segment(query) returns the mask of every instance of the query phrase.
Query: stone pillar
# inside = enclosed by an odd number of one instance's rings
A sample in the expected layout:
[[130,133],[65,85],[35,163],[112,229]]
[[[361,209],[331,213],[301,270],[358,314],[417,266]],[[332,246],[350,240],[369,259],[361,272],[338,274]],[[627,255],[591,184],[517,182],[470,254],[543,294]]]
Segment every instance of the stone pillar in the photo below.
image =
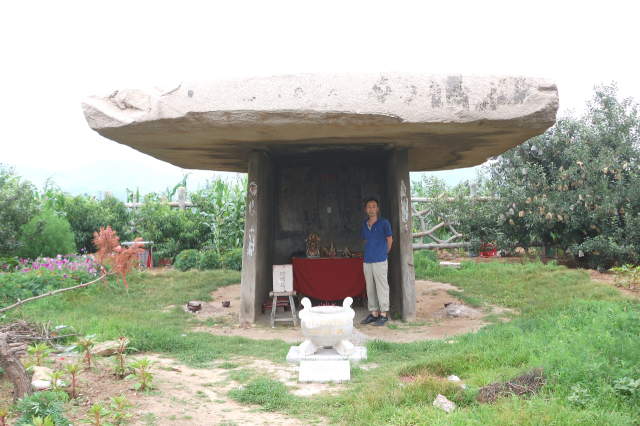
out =
[[393,238],[392,250],[389,255],[389,281],[391,293],[391,302],[394,312],[400,312],[403,320],[410,321],[415,320],[417,312],[416,308],[415,277],[413,260],[412,225],[409,166],[408,161],[408,149],[398,148],[390,151],[386,166],[387,188],[389,204],[389,219],[391,223]]
[[273,164],[271,159],[265,152],[253,151],[249,154],[248,171],[248,180],[244,235],[240,310],[239,321],[254,322],[261,309],[261,302],[268,297],[269,293],[272,289],[272,257],[275,225],[274,220],[275,209],[274,202],[274,179]]

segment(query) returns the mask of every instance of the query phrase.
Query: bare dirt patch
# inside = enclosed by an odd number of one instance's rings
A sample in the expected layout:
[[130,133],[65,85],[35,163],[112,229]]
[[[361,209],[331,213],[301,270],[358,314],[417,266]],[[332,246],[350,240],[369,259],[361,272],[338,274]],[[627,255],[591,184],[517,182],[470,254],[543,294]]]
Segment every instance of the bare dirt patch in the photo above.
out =
[[[79,424],[94,403],[103,402],[108,405],[110,396],[125,394],[134,406],[130,425],[220,425],[265,424],[295,426],[309,424],[307,422],[278,413],[266,412],[256,406],[243,405],[225,396],[229,390],[238,388],[241,384],[229,378],[228,374],[234,370],[250,370],[252,375],[263,375],[278,380],[290,387],[292,395],[306,397],[322,393],[336,394],[344,388],[339,384],[297,383],[299,366],[295,364],[279,364],[264,360],[237,357],[230,362],[238,366],[229,370],[222,362],[208,369],[194,369],[155,354],[146,354],[147,358],[156,361],[152,371],[156,388],[146,392],[137,392],[132,389],[134,380],[117,380],[111,372],[109,360],[101,358],[91,371],[85,371],[79,376],[87,383],[78,383],[79,396],[64,413],[75,424]],[[11,400],[12,386],[5,374],[0,377],[0,400],[4,403]],[[65,363],[77,363],[77,357],[48,357],[48,366],[55,370],[63,369]]]
[[479,393],[477,400],[482,403],[494,403],[498,398],[508,396],[529,396],[536,395],[538,389],[543,386],[546,382],[542,368],[538,368],[531,371],[526,372],[519,376],[502,382],[498,381],[490,385],[485,386],[479,389]]
[[640,284],[636,290],[632,284],[630,289],[628,282],[624,279],[620,279],[616,283],[615,275],[608,271],[604,273],[601,273],[596,270],[589,269],[588,271],[592,281],[600,282],[604,284],[610,285],[614,287],[624,295],[633,297],[640,298]]
[[[492,307],[488,309],[475,309],[465,306],[464,309],[472,314],[452,318],[442,314],[446,303],[464,305],[462,301],[448,294],[449,290],[461,291],[460,289],[449,284],[416,279],[417,319],[412,323],[404,323],[400,320],[391,318],[385,327],[358,324],[369,314],[365,307],[353,306],[356,313],[354,323],[358,331],[365,336],[364,340],[369,339],[379,339],[392,342],[409,342],[427,339],[433,340],[476,331],[489,323],[482,319],[488,315],[502,315],[507,309]],[[293,323],[277,323],[273,329],[269,324],[270,312],[260,314],[255,324],[240,324],[238,320],[240,295],[240,284],[220,288],[211,293],[213,301],[206,303],[201,312],[193,315],[194,331],[205,332],[220,335],[235,335],[255,339],[281,339],[290,343],[302,342],[303,336],[299,327],[293,327]],[[231,301],[230,308],[222,308],[222,301]],[[208,317],[215,319],[215,323],[207,322]]]

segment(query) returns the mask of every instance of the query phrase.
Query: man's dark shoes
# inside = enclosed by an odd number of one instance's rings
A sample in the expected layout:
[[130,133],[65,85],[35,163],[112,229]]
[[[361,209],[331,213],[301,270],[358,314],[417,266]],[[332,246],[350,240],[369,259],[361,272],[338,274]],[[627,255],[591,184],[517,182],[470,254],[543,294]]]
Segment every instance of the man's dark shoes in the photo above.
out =
[[378,320],[378,317],[376,317],[371,314],[369,314],[362,322],[361,320],[361,324],[369,324]]
[[376,320],[374,324],[374,326],[383,326],[388,320],[388,318],[384,316],[380,315]]

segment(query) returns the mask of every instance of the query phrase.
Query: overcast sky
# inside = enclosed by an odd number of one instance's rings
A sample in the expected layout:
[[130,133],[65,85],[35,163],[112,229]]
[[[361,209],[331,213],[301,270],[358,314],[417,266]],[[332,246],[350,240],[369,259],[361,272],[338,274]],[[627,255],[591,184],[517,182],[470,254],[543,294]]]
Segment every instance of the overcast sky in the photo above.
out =
[[79,2],[3,2],[0,7],[2,47],[2,127],[0,162],[57,171],[104,158],[127,158],[168,170],[172,169],[162,162],[103,138],[89,128],[81,111],[81,95],[95,92],[224,76],[305,73],[396,71],[490,75],[520,75],[555,79],[559,89],[561,114],[570,107],[581,111],[595,84],[617,82],[622,96],[640,97],[637,20],[640,7],[633,1],[610,1],[596,3],[558,0],[530,2],[460,1],[405,1],[383,2],[330,1],[182,2],[139,1]]

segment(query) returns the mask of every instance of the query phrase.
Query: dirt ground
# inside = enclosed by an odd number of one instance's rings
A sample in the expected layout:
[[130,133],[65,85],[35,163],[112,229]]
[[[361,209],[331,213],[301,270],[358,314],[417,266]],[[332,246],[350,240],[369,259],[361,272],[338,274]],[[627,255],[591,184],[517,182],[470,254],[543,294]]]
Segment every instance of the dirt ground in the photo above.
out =
[[[370,339],[379,339],[391,342],[410,342],[418,340],[429,340],[445,338],[460,334],[476,331],[488,323],[482,320],[486,315],[499,316],[504,313],[505,309],[494,307],[477,310],[472,308],[467,310],[469,316],[449,318],[444,303],[463,304],[460,300],[447,294],[448,290],[461,291],[456,287],[448,284],[416,279],[417,319],[412,323],[404,323],[400,320],[390,319],[385,327],[359,324],[370,313],[360,304],[354,303],[355,316],[354,325],[356,329]],[[192,314],[196,322],[192,330],[220,335],[242,336],[253,339],[281,339],[287,342],[299,342],[304,339],[299,326],[293,327],[293,322],[276,322],[274,329],[270,325],[270,311],[261,314],[255,324],[240,324],[238,320],[240,295],[240,284],[220,288],[211,293],[213,301],[204,304],[202,310]],[[222,308],[222,301],[231,301],[230,308]],[[278,318],[291,315],[288,311],[277,313]],[[210,317],[216,322],[207,321]]]
[[[194,369],[154,354],[145,354],[147,358],[157,362],[151,370],[156,388],[145,393],[133,391],[134,380],[116,380],[110,369],[111,362],[105,358],[97,358],[99,364],[90,371],[83,371],[79,377],[85,382],[78,383],[79,396],[65,415],[74,423],[78,425],[95,402],[104,402],[108,405],[110,396],[125,394],[134,407],[130,424],[135,426],[150,425],[252,425],[257,424],[295,426],[309,424],[303,421],[238,403],[225,395],[230,390],[242,386],[226,376],[235,369],[249,369],[258,373],[264,373],[290,387],[292,394],[306,397],[321,393],[338,393],[342,388],[341,384],[328,384],[298,383],[298,365],[243,358],[237,358],[228,363],[220,363],[208,369]],[[4,374],[0,379],[0,407],[11,402],[12,386]],[[64,369],[64,363],[77,363],[77,357],[49,356],[46,366],[55,370]],[[313,419],[320,421],[319,425],[325,424],[321,419]]]

